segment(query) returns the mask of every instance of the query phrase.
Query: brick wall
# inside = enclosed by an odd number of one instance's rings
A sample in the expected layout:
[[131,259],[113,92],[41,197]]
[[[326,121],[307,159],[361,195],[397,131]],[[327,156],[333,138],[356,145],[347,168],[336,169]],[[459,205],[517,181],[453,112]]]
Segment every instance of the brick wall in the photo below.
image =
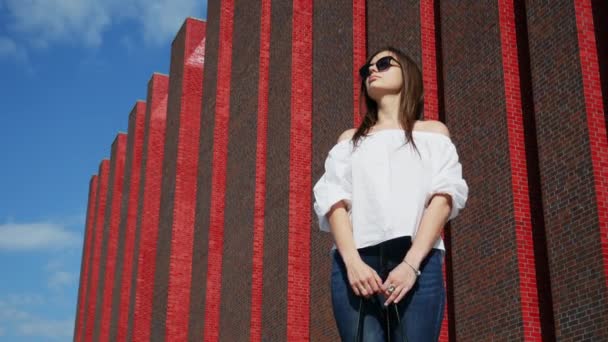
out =
[[[521,340],[608,340],[608,190],[607,101],[608,79],[607,6],[601,1],[586,0],[543,2],[514,0],[412,1],[281,1],[209,0],[207,23],[188,18],[173,43],[170,76],[154,75],[150,83],[143,130],[141,167],[133,158],[136,131],[130,127],[122,208],[112,203],[116,195],[115,156],[101,164],[95,185],[91,181],[75,333],[76,340],[111,340],[301,341],[337,341],[329,288],[331,235],[319,232],[312,210],[311,187],[323,173],[323,161],[341,132],[359,122],[358,69],[369,53],[386,44],[403,49],[421,66],[425,78],[425,118],[445,121],[456,144],[470,190],[466,209],[445,227],[447,311],[440,341]],[[110,324],[103,324],[102,305],[108,276],[129,293],[113,293]],[[108,242],[119,237],[116,253]],[[110,224],[118,214],[120,226]]]

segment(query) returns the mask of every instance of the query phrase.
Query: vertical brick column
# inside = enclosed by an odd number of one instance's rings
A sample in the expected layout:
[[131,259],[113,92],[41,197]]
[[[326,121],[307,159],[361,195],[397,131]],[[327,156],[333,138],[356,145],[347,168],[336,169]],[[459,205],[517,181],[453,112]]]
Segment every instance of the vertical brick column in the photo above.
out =
[[292,38],[291,99],[289,202],[288,275],[287,304],[287,340],[309,340],[310,280],[310,236],[311,196],[312,188],[311,184],[312,96],[312,46],[313,0],[293,0]]
[[98,187],[98,175],[92,175],[89,185],[89,191],[84,238],[82,256],[79,286],[76,314],[74,336],[74,340],[78,341],[82,340],[81,332],[84,325],[83,316],[84,318],[85,299],[88,295],[87,290],[87,282],[89,275],[89,261],[91,254],[92,238],[94,234],[94,225],[97,202],[96,203]]
[[352,48],[353,68],[352,73],[353,95],[353,119],[354,127],[358,127],[362,119],[362,111],[365,111],[365,107],[361,105],[364,103],[360,100],[361,84],[358,70],[364,64],[367,58],[367,41],[366,18],[367,14],[366,7],[366,0],[352,0]]
[[152,336],[159,339],[163,337],[168,341],[186,341],[188,332],[189,309],[192,266],[192,258],[198,159],[204,52],[205,47],[204,34],[205,23],[188,17],[184,22],[173,43],[171,61],[167,110],[167,124],[162,184],[156,268],[154,284],[152,330]]
[[603,121],[601,92],[597,70],[596,46],[593,42],[590,4],[573,1],[554,1],[550,3],[528,2],[526,7],[535,114],[539,152],[539,161],[553,307],[555,318],[555,339],[560,340],[608,340],[608,293],[606,283],[605,249],[603,245],[605,238],[605,188],[606,176],[606,135]]
[[161,185],[163,174],[162,166],[164,154],[168,89],[168,76],[155,73],[149,81],[145,121],[142,164],[141,171],[141,185],[139,192],[135,245],[139,247],[137,257],[137,275],[135,295],[135,303],[132,339],[136,341],[148,341],[152,338],[151,333],[151,320],[152,316],[154,279],[158,241],[159,215],[161,192]]
[[[437,32],[441,29],[437,27],[439,23],[437,9],[439,5],[437,1],[431,0],[420,0],[420,6],[421,62],[420,66],[423,74],[424,98],[424,111],[423,115],[425,120],[438,120],[445,121],[445,115],[442,104],[443,91],[439,86],[443,83],[439,81],[440,76],[440,40]],[[444,311],[444,317],[439,338],[440,341],[449,341],[450,337],[450,330],[453,331],[454,323],[453,311],[451,307],[453,300],[453,288],[451,280],[451,255],[452,251],[450,242],[451,238],[448,224],[443,230],[442,235],[446,249],[445,257],[443,267],[444,281],[446,288],[446,301]]]
[[251,284],[253,249],[255,190],[257,124],[259,65],[259,60],[255,57],[260,55],[260,23],[261,5],[260,1],[234,0],[234,28],[232,42],[232,62],[230,98],[226,168],[226,178],[224,222],[224,229],[219,326],[219,341],[245,341],[250,339],[251,308]]
[[124,182],[118,238],[116,269],[114,284],[115,289],[112,304],[110,335],[110,341],[126,341],[129,308],[131,299],[131,281],[133,269],[133,255],[136,219],[140,182],[144,122],[146,107],[146,103],[138,100],[130,112],[129,119],[126,152],[126,158],[124,176]]
[[87,286],[87,296],[85,299],[85,315],[83,318],[84,324],[81,335],[83,340],[92,341],[95,322],[95,314],[98,303],[97,298],[100,267],[101,249],[103,237],[103,225],[105,216],[108,188],[108,183],[110,164],[110,160],[104,159],[100,164],[98,174],[98,187],[96,199],[97,205],[94,224],[94,234],[92,238],[91,248],[92,250],[89,262],[90,268],[90,275]]
[[[605,101],[602,96],[602,87],[600,81],[600,66],[598,60],[598,49],[600,45],[596,44],[596,35],[591,4],[592,0],[576,0],[575,6],[578,42],[584,94],[590,150],[593,168],[593,177],[596,199],[601,248],[600,253],[603,257],[605,285],[604,292],[608,291],[608,165],[608,143],[606,125]],[[606,17],[597,19],[606,21]],[[603,64],[608,64],[604,59]],[[603,81],[608,84],[608,79]]]
[[529,185],[524,134],[524,121],[521,95],[520,76],[516,30],[515,8],[513,0],[499,0],[499,20],[501,43],[503,75],[510,154],[512,191],[514,212],[516,224],[517,253],[519,273],[519,286],[524,339],[528,341],[541,341],[541,331],[539,305],[537,290],[536,270],[532,232],[532,216],[529,195]]
[[221,2],[219,37],[218,64],[217,69],[222,72],[217,76],[215,118],[213,136],[213,149],[210,208],[208,225],[209,229],[208,237],[209,241],[206,280],[204,341],[217,341],[219,337],[219,327],[222,279],[222,265],[224,233],[224,218],[226,183],[226,169],[228,137],[228,126],[230,114],[230,99],[233,31],[234,19],[234,0],[226,0]]
[[520,266],[529,261],[520,259],[521,237],[517,230],[520,226],[515,205],[522,199],[513,195],[512,168],[519,165],[512,165],[505,94],[498,6],[498,2],[462,1],[441,2],[440,15],[445,111],[445,119],[458,150],[465,178],[471,188],[466,210],[454,220],[450,222],[454,297],[455,336],[449,336],[458,340],[524,340],[524,320],[528,320],[529,316],[522,316],[523,310],[530,298],[521,298],[520,283],[529,279]]
[[260,5],[260,25],[258,77],[257,92],[257,108],[255,164],[255,189],[253,215],[253,232],[251,286],[251,297],[250,342],[260,342],[262,337],[262,311],[263,279],[264,236],[265,230],[264,222],[265,218],[266,176],[268,112],[269,71],[270,53],[271,15],[271,0],[261,0]]
[[265,212],[264,231],[262,321],[262,341],[281,341],[287,338],[287,283],[289,188],[290,152],[289,148],[290,134],[290,100],[292,85],[290,76],[292,61],[292,23],[293,5],[291,1],[272,2],[271,14],[270,57],[268,104],[268,127],[267,138],[270,143],[267,147]]
[[223,77],[223,67],[230,66],[223,63],[218,64],[218,59],[220,23],[220,13],[221,5],[219,0],[212,0],[208,2],[205,47],[205,60],[202,102],[199,148],[196,199],[196,207],[193,243],[192,271],[189,328],[188,335],[190,341],[199,341],[203,339],[205,320],[207,273],[209,241],[209,223],[211,192],[211,178],[213,163],[213,154],[215,119],[217,77]]
[[420,23],[419,0],[377,0],[373,1],[368,1],[367,12],[367,49],[368,55],[385,46],[391,45],[402,50],[420,65],[421,57]]
[[123,133],[118,133],[113,143],[110,162],[110,167],[109,186],[103,230],[103,238],[100,263],[99,287],[97,297],[98,305],[96,309],[95,320],[95,328],[93,336],[93,340],[105,341],[109,340],[110,319],[116,260],[118,230],[120,217],[120,206],[122,199],[125,160],[126,158],[126,143],[127,135]]
[[[360,81],[358,69],[365,61],[365,3],[360,1],[341,0],[316,2],[314,7],[313,24],[312,88],[315,95],[312,100],[312,147],[311,187],[320,178],[324,171],[324,162],[328,152],[336,143],[338,137],[343,131],[352,127],[354,119],[358,118]],[[311,247],[310,258],[310,341],[336,340],[339,338],[332,310],[330,286],[331,266],[331,248],[334,242],[331,234],[320,231],[315,214],[311,212],[311,227],[305,230],[310,230]],[[335,30],[336,23],[340,23],[341,29]]]

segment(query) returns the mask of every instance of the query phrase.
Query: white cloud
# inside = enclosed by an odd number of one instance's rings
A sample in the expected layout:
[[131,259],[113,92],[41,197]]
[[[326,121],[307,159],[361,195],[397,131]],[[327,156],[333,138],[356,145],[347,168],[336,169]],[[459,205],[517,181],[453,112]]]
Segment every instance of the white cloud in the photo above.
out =
[[66,42],[76,44],[83,44],[88,47],[97,47],[103,43],[103,34],[115,24],[124,21],[135,22],[145,42],[155,44],[165,43],[174,36],[187,16],[200,16],[206,6],[206,1],[196,0],[44,0],[6,0],[6,8],[12,19],[9,25],[11,29],[25,35],[31,47],[45,47],[56,42]]
[[80,246],[82,242],[81,237],[77,233],[67,230],[63,225],[52,223],[30,223],[20,224],[8,223],[0,225],[0,250],[15,251],[25,251],[38,250],[55,249]]
[[49,320],[38,318],[33,318],[26,321],[17,323],[15,327],[16,328],[17,334],[27,336],[38,336],[48,338],[57,338],[72,337],[73,335],[74,324],[73,320]]
[[[32,295],[22,294],[20,295],[9,295],[8,300],[4,299],[0,299],[0,322],[8,324],[17,335],[24,336],[37,336],[42,337],[46,340],[51,339],[58,339],[62,340],[73,335],[74,322],[73,318],[60,320],[43,318],[26,311],[20,307],[27,306],[34,304],[43,304],[37,301],[38,295]],[[0,326],[0,337],[7,333],[5,329]]]
[[6,296],[5,301],[7,305],[19,307],[34,305],[40,305],[45,303],[45,299],[41,295],[35,294],[10,294]]
[[49,287],[55,289],[59,289],[65,286],[72,285],[77,282],[77,275],[71,272],[61,271],[57,271],[52,274],[49,279],[48,282]]
[[0,36],[0,58],[13,58],[21,62],[27,63],[27,54],[25,50],[20,46],[11,38],[7,37]]

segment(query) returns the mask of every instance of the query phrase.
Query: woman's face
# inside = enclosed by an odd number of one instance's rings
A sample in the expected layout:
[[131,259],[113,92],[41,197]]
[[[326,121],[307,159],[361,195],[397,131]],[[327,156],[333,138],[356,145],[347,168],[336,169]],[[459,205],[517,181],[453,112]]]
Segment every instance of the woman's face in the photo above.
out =
[[[398,63],[395,55],[389,51],[382,51],[373,57],[370,62],[371,66],[369,68],[369,75],[365,81],[365,85],[368,93],[371,98],[377,101],[382,95],[391,94],[397,94],[400,92],[404,82],[401,68]],[[387,56],[391,56],[396,59],[390,61],[390,67],[383,71],[379,71],[375,63],[382,58]]]

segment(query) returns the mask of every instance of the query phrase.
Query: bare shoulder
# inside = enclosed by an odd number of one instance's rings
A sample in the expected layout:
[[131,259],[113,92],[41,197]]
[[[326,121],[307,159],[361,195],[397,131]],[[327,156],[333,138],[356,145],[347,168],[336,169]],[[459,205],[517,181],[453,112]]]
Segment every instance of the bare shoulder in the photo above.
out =
[[353,135],[355,134],[356,130],[357,129],[353,128],[345,131],[339,136],[338,141],[339,142],[350,139],[352,139]]
[[437,133],[442,134],[448,137],[450,137],[450,133],[446,125],[440,121],[434,120],[426,120],[424,121],[418,121],[415,126],[417,131],[423,131]]

